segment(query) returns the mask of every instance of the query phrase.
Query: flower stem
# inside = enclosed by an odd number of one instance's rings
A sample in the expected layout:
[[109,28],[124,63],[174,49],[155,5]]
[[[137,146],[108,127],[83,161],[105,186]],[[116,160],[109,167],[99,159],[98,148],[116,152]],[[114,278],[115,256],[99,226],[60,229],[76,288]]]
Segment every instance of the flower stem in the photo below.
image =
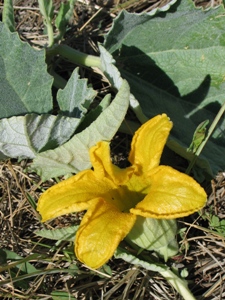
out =
[[67,59],[71,62],[76,64],[81,65],[88,67],[97,67],[101,68],[101,62],[100,57],[95,56],[86,54],[72,48],[66,45],[63,44],[57,45],[49,49],[46,49],[47,56],[56,55],[58,54]]
[[[114,254],[116,258],[119,258],[124,260],[134,265],[140,266],[150,271],[157,272],[162,275],[175,290],[182,296],[184,300],[196,300],[195,298],[189,289],[186,280],[181,278],[174,273],[167,265],[159,263],[158,261],[156,262],[154,257],[148,254],[148,255],[141,253],[142,254],[138,257],[130,252],[130,251],[126,249],[121,245],[117,249],[115,254]],[[134,251],[135,251],[142,249],[133,243],[132,242],[132,247]]]
[[168,282],[171,286],[173,286],[178,293],[185,299],[183,300],[196,300],[196,299],[192,294],[187,285],[185,280],[178,277],[175,273],[170,270],[164,270],[160,272],[159,272]]
[[[161,274],[174,289],[182,296],[184,300],[196,300],[196,299],[191,292],[188,287],[186,280],[181,278],[174,273],[174,272],[164,265],[161,265],[161,268],[157,268],[157,272]],[[154,264],[154,263],[159,267],[159,264],[158,264],[151,259],[151,261],[145,254],[144,258],[146,262],[147,261],[152,264]]]

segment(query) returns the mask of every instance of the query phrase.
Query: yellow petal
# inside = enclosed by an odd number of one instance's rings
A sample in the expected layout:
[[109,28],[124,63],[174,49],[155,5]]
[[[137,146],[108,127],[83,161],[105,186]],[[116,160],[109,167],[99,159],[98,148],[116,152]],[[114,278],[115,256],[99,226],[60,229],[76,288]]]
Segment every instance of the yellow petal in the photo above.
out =
[[149,189],[148,194],[143,201],[139,202],[135,208],[130,210],[131,213],[145,217],[149,218],[168,219],[172,219],[187,216],[200,209],[204,206],[206,202],[207,196],[204,190],[194,179],[187,175],[179,172],[170,167],[164,166],[160,166],[155,168],[150,175],[151,185]]
[[151,119],[140,127],[135,133],[134,138],[133,136],[131,147],[131,151],[129,156],[129,160],[132,164],[140,166],[142,168],[142,172],[147,175],[150,170],[159,165],[160,160],[162,152],[164,147],[170,131],[172,127],[172,123],[166,115],[162,114],[155,117]]
[[107,142],[102,141],[97,144],[97,145],[92,147],[90,150],[90,156],[91,160],[95,173],[96,177],[102,178],[106,177],[113,181],[116,185],[121,185],[127,181],[133,172],[133,168],[131,167],[125,169],[121,169],[113,164],[112,165],[110,154],[110,144]]
[[137,217],[129,213],[122,213],[115,207],[102,198],[96,198],[83,218],[76,236],[75,245],[75,251],[78,259],[87,265],[92,268],[98,268],[108,261],[114,253],[120,242],[126,236],[133,226]]
[[88,208],[89,204],[88,202],[93,199],[102,195],[106,195],[111,190],[116,187],[108,179],[98,180],[92,170],[85,170],[72,177],[57,184],[46,191],[42,194],[38,202],[37,210],[39,211],[42,217],[43,222],[61,215],[69,213],[74,212],[85,210]]

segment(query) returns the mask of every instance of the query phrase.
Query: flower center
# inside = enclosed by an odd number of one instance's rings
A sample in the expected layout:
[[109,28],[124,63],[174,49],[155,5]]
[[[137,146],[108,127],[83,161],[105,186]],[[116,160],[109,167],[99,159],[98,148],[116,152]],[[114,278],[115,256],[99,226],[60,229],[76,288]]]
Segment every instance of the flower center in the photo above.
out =
[[140,201],[142,201],[148,192],[148,190],[149,186],[143,181],[141,177],[134,175],[132,175],[132,177],[126,183],[122,185],[118,185],[114,188],[110,190],[108,195],[107,196],[107,200],[112,204],[117,207],[120,211],[125,212],[129,212],[130,209],[135,207]]

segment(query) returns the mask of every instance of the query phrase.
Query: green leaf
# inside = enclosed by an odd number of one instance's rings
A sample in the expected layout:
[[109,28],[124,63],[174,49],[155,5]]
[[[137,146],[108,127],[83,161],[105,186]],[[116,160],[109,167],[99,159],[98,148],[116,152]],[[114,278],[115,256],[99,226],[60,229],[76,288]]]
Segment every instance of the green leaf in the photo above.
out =
[[4,118],[12,116],[25,114],[30,112],[37,113],[48,113],[52,108],[52,100],[51,87],[53,80],[47,72],[47,67],[45,63],[45,52],[35,50],[27,43],[21,41],[17,33],[11,33],[7,27],[2,23],[0,21],[0,79],[1,83],[0,90],[0,103],[1,107],[0,114],[0,118]]
[[225,235],[225,221],[224,219],[220,220],[218,216],[213,215],[209,221],[209,226],[213,229],[222,234]]
[[10,31],[13,32],[15,31],[15,22],[14,18],[13,1],[11,0],[4,0],[3,13],[2,19],[3,23],[7,26]]
[[80,121],[80,119],[70,118],[58,115],[58,116],[45,114],[40,116],[35,114],[27,114],[29,115],[0,119],[0,158],[8,157],[17,158],[34,158],[38,152],[44,151],[47,149],[53,149],[67,141],[74,132]]
[[[29,274],[30,273],[37,271],[37,270],[33,265],[29,263],[29,261],[24,261],[24,258],[20,256],[16,253],[12,251],[5,249],[0,249],[1,264],[7,264],[8,259],[9,260],[12,262],[18,262],[18,263],[13,265],[13,267],[14,267],[25,273]],[[20,261],[23,260],[23,261],[21,264]],[[28,259],[29,260],[29,256]]]
[[48,18],[50,22],[51,21],[52,21],[54,14],[54,10],[53,1],[51,0],[46,1],[40,0],[38,0],[39,6],[40,11],[42,15],[43,15],[45,19],[44,20]]
[[[132,37],[132,33],[131,30],[136,28],[137,27],[141,28],[143,24],[157,14],[157,13],[164,12],[168,11],[173,4],[174,4],[181,1],[173,0],[175,1],[171,1],[164,6],[162,7],[158,7],[150,12],[148,13],[141,13],[143,14],[135,13],[129,13],[125,10],[121,11],[121,13],[114,19],[111,30],[110,30],[106,36],[106,38],[104,44],[106,49],[111,53],[112,53],[121,48],[123,42],[127,37],[130,38]],[[144,35],[145,35],[144,29],[138,32],[143,36]],[[146,44],[150,44],[150,38],[146,39]],[[162,16],[166,14],[160,13],[161,17]],[[124,26],[124,21],[126,22],[126,26]],[[137,36],[134,36],[135,39],[137,39]],[[128,18],[127,17],[127,16],[132,16]],[[174,27],[173,30],[175,29]],[[149,32],[148,35],[149,37]]]
[[55,21],[55,24],[59,31],[59,36],[56,38],[61,39],[64,34],[66,30],[66,27],[69,21],[73,15],[74,3],[75,5],[76,0],[70,0],[66,3],[62,3],[61,2],[59,11]]
[[209,120],[204,120],[206,121],[201,122],[197,127],[194,133],[191,144],[187,150],[188,151],[194,153],[196,153],[197,150],[205,138],[206,136],[207,130],[207,126],[209,122]]
[[[123,11],[115,20],[111,30],[106,38],[105,47],[113,56],[116,61],[123,78],[127,79],[131,87],[131,92],[140,103],[142,109],[148,118],[160,113],[167,113],[174,125],[171,135],[172,139],[181,144],[183,148],[187,148],[191,143],[193,134],[199,123],[207,119],[212,122],[225,99],[225,82],[224,78],[225,70],[225,63],[224,59],[225,53],[225,37],[224,33],[225,19],[221,17],[225,11],[223,7],[204,11],[195,8],[192,1],[181,1],[165,13],[160,13],[153,16],[146,14],[133,14]],[[214,173],[225,168],[225,160],[221,160],[224,154],[225,144],[224,130],[225,126],[225,120],[221,120],[219,125],[208,142],[201,156],[209,161]]]
[[59,31],[61,31],[65,29],[65,25],[66,25],[68,21],[66,17],[66,15],[68,12],[70,7],[70,3],[66,2],[68,3],[62,3],[60,4],[60,8],[57,16],[55,20],[55,25]]
[[126,241],[134,243],[143,249],[158,252],[162,256],[163,256],[165,261],[167,261],[168,257],[174,256],[178,251],[178,245],[175,238],[177,231],[177,225],[176,220],[161,220],[149,218],[145,218],[138,216],[135,224],[132,229],[126,237]]
[[37,231],[35,231],[35,234],[42,237],[53,240],[72,241],[74,241],[76,232],[79,226],[69,226],[71,227],[66,227],[58,229],[50,230],[45,229]]
[[[113,87],[119,90],[121,86],[123,81],[120,73],[118,69],[115,65],[115,61],[112,56],[103,46],[99,45],[100,55],[101,65],[101,69],[106,77],[109,81]],[[131,93],[130,92],[130,97],[129,102],[130,100],[130,105],[133,109],[136,114],[143,122],[148,120],[147,119],[143,113],[139,103]]]
[[75,173],[85,169],[91,168],[91,164],[89,154],[89,149],[99,141],[103,140],[110,141],[118,129],[124,118],[129,105],[129,95],[130,97],[129,86],[125,80],[122,85],[114,100],[112,102],[89,127],[77,134],[68,142],[54,150],[50,150],[39,154],[33,161],[32,168],[35,171],[45,180],[49,178],[71,173]]
[[[37,270],[33,265],[28,262],[31,261],[31,260],[41,258],[39,254],[32,254],[24,258],[20,256],[16,253],[12,251],[5,249],[0,249],[0,272],[2,272],[6,271],[9,273],[10,281],[13,282],[16,287],[19,287],[24,289],[28,289],[29,287],[29,282],[28,278],[33,274],[37,272]],[[0,285],[4,285],[4,281],[1,280]]]
[[66,86],[63,90],[59,90],[57,94],[57,100],[59,104],[61,112],[65,115],[70,117],[81,118],[86,114],[87,110],[97,94],[97,92],[92,89],[87,87],[87,79],[80,79],[80,77],[78,73],[79,69],[80,68],[76,68],[72,74]]

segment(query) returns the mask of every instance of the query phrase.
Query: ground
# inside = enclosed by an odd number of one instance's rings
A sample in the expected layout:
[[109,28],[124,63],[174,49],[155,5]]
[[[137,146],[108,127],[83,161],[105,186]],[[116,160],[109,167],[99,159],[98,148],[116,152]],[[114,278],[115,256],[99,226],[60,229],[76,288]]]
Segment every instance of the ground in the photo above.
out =
[[[151,272],[137,266],[131,265],[121,260],[111,259],[106,268],[95,271],[89,269],[75,259],[72,242],[66,242],[56,243],[55,241],[37,236],[34,231],[44,228],[62,228],[66,226],[79,224],[83,214],[74,214],[58,218],[45,224],[40,223],[40,218],[35,209],[37,201],[42,191],[55,184],[54,179],[43,183],[38,175],[28,171],[31,161],[25,160],[19,162],[13,159],[0,162],[0,291],[0,299],[150,299],[157,300],[182,299],[179,295],[159,274]],[[206,182],[205,186],[208,196],[207,206],[200,212],[178,221],[180,230],[178,237],[180,244],[180,254],[169,261],[168,264],[178,269],[181,274],[187,274],[187,279],[191,290],[197,299],[225,300],[225,226],[222,222],[225,216],[225,173],[221,172],[210,182]],[[98,54],[97,42],[103,41],[103,36],[111,26],[112,20],[118,13],[122,4],[131,12],[149,11],[153,8],[164,4],[169,1],[106,1],[102,0],[92,1],[79,0],[75,6],[73,23],[71,29],[67,34],[65,42],[77,49],[90,54]],[[37,1],[14,1],[16,24],[21,39],[30,43],[33,47],[42,48],[46,43],[46,38],[43,34],[44,25],[38,10]],[[113,140],[112,145],[113,160],[122,166],[129,150],[130,136],[118,133]],[[106,94],[110,87],[91,69],[81,68],[81,74],[86,77],[98,92],[100,97]],[[67,79],[70,72],[75,66],[62,60],[58,66],[62,76]],[[17,261],[31,263],[25,266],[32,270],[25,272],[14,263]],[[209,6],[216,4],[220,1],[194,1],[199,5]],[[7,259],[1,249],[6,249],[11,251]],[[57,10],[61,1],[54,1]],[[35,275],[28,275],[36,271]],[[15,280],[20,277],[20,281]]]

